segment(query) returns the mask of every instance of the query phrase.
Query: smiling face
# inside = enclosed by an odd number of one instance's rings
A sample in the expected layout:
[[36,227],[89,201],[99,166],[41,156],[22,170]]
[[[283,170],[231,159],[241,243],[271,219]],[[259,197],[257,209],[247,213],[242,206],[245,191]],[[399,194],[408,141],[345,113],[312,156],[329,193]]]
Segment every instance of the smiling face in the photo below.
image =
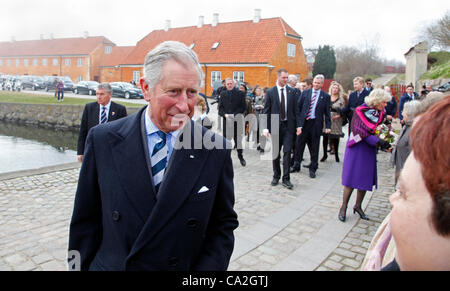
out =
[[433,202],[430,194],[425,185],[421,170],[421,165],[415,158],[412,151],[405,164],[398,182],[398,189],[389,199],[393,207],[390,220],[391,229],[395,242],[397,250],[396,258],[401,270],[450,270],[450,238],[439,235],[432,225],[431,216]]
[[167,133],[178,130],[192,117],[200,89],[200,78],[198,70],[193,66],[186,66],[174,60],[168,60],[163,66],[163,75],[160,82],[155,85],[153,89],[150,89],[146,81],[142,78],[141,85],[145,101],[149,102],[149,114],[152,121],[159,129]]
[[286,72],[282,71],[282,73],[281,71],[277,77],[277,80],[278,84],[280,87],[284,87],[287,83],[288,79],[288,74],[289,76],[288,72]]

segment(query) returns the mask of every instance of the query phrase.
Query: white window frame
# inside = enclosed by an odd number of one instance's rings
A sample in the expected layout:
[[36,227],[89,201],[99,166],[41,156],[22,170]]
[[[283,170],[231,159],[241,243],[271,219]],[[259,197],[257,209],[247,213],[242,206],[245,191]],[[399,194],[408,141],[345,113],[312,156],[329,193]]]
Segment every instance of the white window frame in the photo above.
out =
[[52,62],[53,66],[57,66],[58,64],[58,59],[54,58],[53,57]]
[[110,54],[112,51],[112,46],[105,46],[105,54]]
[[77,62],[77,66],[80,67],[84,66],[83,65],[83,58],[78,58]]
[[0,66],[3,66],[3,61],[4,60],[0,59]]
[[77,79],[78,81],[77,82],[83,81],[83,76],[81,75],[79,75]]
[[288,43],[287,46],[287,56],[290,57],[295,57],[296,55],[296,45],[291,43]]
[[20,59],[16,59],[15,61],[15,65],[16,67],[20,66]]
[[138,85],[140,81],[140,76],[141,72],[139,71],[133,71],[133,81],[135,81]]
[[8,59],[6,61],[7,66],[10,67],[11,65],[11,61],[12,60]]
[[221,81],[221,71],[211,71],[211,85],[212,85],[217,81]]
[[244,71],[233,71],[233,80],[237,82],[244,82],[245,80],[245,76]]
[[70,58],[66,58],[65,61],[65,66],[70,66],[71,62],[71,59]]
[[42,59],[42,65],[44,66],[48,66],[48,59],[44,58],[46,59]]
[[38,59],[33,59],[33,66],[36,66],[34,67],[38,66]]
[[27,67],[28,67],[29,64],[29,60],[28,59],[24,59],[23,62],[24,66]]

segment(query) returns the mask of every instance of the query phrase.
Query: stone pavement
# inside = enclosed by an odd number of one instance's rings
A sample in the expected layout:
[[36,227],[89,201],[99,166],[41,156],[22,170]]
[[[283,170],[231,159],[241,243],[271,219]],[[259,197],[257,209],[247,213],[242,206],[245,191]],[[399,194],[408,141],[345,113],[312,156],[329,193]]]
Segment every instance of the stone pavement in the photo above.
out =
[[[235,175],[235,208],[239,217],[240,227],[235,231],[236,243],[228,270],[358,270],[371,240],[378,227],[391,208],[388,198],[393,188],[393,170],[388,167],[389,154],[382,152],[378,153],[378,167],[379,189],[367,193],[362,207],[371,220],[367,221],[361,220],[358,215],[351,212],[356,194],[352,194],[347,213],[347,220],[344,224],[338,220],[337,216],[342,197],[342,187],[340,183],[342,163],[336,163],[330,155],[326,162],[320,163],[316,179],[310,179],[306,168],[299,173],[290,174],[294,189],[289,190],[279,185],[271,187],[272,170],[271,161],[263,158],[253,149],[248,149],[243,152],[248,165],[244,168],[240,165],[235,151],[232,152]],[[68,228],[70,220],[79,171],[79,165],[75,163],[62,166],[0,175],[0,270],[66,270]],[[342,162],[345,148],[343,139],[341,139],[340,156]],[[309,162],[309,156],[305,150],[305,160]]]

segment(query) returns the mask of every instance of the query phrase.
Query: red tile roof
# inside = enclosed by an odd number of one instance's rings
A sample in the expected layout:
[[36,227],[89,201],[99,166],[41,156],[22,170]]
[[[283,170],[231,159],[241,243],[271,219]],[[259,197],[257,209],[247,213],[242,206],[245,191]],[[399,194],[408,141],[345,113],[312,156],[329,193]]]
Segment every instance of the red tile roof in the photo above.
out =
[[[167,31],[161,30],[157,30],[153,31],[137,43],[135,48],[124,61],[123,65],[142,65],[146,54],[160,43],[169,40],[176,40],[184,43],[188,46],[195,44],[193,49],[197,54],[201,63],[269,63],[282,38],[287,34],[298,37],[301,37],[281,17],[276,18],[262,19],[257,23],[253,23],[253,21],[247,21],[220,23],[214,27],[210,24],[203,25],[200,29],[196,26],[176,28],[172,28]],[[215,42],[220,42],[216,50],[211,48]]]
[[64,38],[53,39],[33,40],[6,42],[0,42],[0,56],[5,57],[34,56],[72,55],[86,55],[90,53],[102,43],[116,45],[109,40],[101,35],[96,37]]
[[123,62],[128,55],[135,47],[136,46],[114,46],[110,54],[106,54],[104,55],[100,65],[102,67],[112,67],[117,66],[123,63]]

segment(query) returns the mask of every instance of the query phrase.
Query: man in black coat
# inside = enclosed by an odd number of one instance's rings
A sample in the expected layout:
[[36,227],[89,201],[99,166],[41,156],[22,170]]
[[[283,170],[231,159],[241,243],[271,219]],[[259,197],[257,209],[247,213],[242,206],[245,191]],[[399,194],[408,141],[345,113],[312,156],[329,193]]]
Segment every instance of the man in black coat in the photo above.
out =
[[361,77],[357,77],[353,79],[353,84],[355,91],[350,94],[349,96],[349,100],[347,106],[342,109],[340,113],[340,115],[348,120],[348,133],[350,136],[350,127],[353,114],[353,113],[356,108],[364,103],[364,99],[370,94],[369,91],[364,88],[364,79]]
[[[263,131],[264,136],[272,139],[273,178],[271,185],[276,187],[281,176],[280,159],[280,151],[283,146],[283,168],[282,185],[289,189],[293,188],[290,178],[289,168],[290,166],[290,153],[294,142],[295,134],[299,135],[299,114],[296,97],[294,89],[287,86],[288,76],[288,72],[284,69],[279,69],[277,73],[277,84],[266,92],[263,114],[267,119],[261,123],[267,126]],[[276,128],[272,127],[273,124]]]
[[234,146],[237,149],[238,157],[242,166],[246,166],[246,162],[243,156],[243,151],[242,142],[244,130],[244,113],[246,109],[246,99],[245,93],[235,88],[234,81],[230,78],[225,79],[226,90],[221,91],[219,99],[218,110],[218,114],[223,118],[223,122],[222,126],[223,130],[223,136],[230,141],[232,137],[235,143]]
[[82,117],[79,134],[77,148],[78,161],[82,162],[87,134],[91,128],[99,124],[119,119],[127,116],[126,107],[111,101],[112,89],[109,83],[100,83],[96,92],[97,102],[94,102],[86,104]]
[[300,117],[300,128],[301,133],[297,141],[295,155],[294,165],[291,170],[293,172],[300,171],[300,163],[303,157],[305,146],[307,143],[310,153],[311,159],[311,163],[309,167],[309,173],[311,178],[315,178],[315,173],[318,167],[318,157],[320,141],[320,137],[323,129],[324,118],[326,128],[325,133],[329,133],[331,130],[330,107],[330,95],[321,90],[325,79],[323,75],[318,75],[314,77],[312,89],[306,90],[302,93],[302,101],[299,105]]

